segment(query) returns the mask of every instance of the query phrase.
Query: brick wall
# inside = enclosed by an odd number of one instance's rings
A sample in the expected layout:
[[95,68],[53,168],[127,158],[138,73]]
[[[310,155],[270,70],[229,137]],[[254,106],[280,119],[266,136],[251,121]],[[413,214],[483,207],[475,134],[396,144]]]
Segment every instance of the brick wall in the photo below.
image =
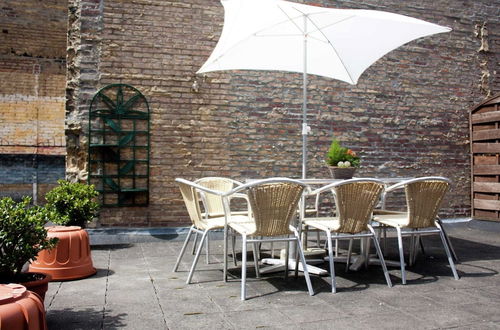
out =
[[32,196],[33,200],[40,204],[45,202],[44,196],[46,192],[55,187],[58,179],[64,178],[65,167],[64,166],[64,157],[56,157],[48,155],[34,155],[24,154],[10,155],[2,154],[0,157],[1,168],[0,173],[0,177],[2,196],[9,196],[18,200],[25,196]]
[[[111,83],[128,83],[139,89],[149,100],[152,111],[150,206],[146,208],[110,209],[101,211],[100,225],[173,226],[186,223],[188,218],[179,192],[174,182],[175,176],[193,179],[205,176],[228,176],[238,179],[275,176],[301,177],[301,75],[283,72],[219,72],[196,78],[195,73],[215,47],[223,25],[223,9],[218,1],[204,0],[169,1],[153,0],[122,1],[118,0],[71,0],[70,37],[77,46],[69,50],[75,60],[69,62],[69,80],[76,87],[68,92],[67,110],[77,129],[66,133],[74,142],[68,149],[68,158],[74,157],[73,168],[78,177],[85,177],[85,119],[90,99],[97,89]],[[443,210],[443,216],[462,216],[470,213],[470,168],[468,138],[468,110],[489,95],[500,91],[497,71],[500,53],[499,1],[404,1],[394,0],[332,1],[302,1],[333,7],[385,10],[407,15],[452,27],[454,31],[415,41],[388,54],[365,72],[356,86],[321,77],[310,76],[308,121],[313,131],[309,137],[308,177],[324,177],[328,175],[323,160],[332,137],[336,137],[362,155],[362,166],[357,175],[404,176],[442,175],[451,178],[454,184]],[[192,90],[195,79],[199,87],[198,93]]]
[[[64,133],[66,66],[67,2],[62,0],[39,1],[33,0],[13,1],[0,1],[0,184],[1,196],[8,195],[16,197],[33,194],[32,186],[38,187],[38,193],[43,194],[42,184],[50,184],[43,178],[52,178],[54,183],[56,179],[64,177],[64,156],[66,152]],[[52,174],[45,172],[42,179],[32,174],[45,164],[52,166]],[[16,182],[11,182],[8,177],[17,171]]]

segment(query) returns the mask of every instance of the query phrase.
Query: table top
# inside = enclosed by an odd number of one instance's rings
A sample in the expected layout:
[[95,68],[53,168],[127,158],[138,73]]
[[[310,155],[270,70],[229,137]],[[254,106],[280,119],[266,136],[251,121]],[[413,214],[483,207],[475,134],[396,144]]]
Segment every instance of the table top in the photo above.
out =
[[[308,178],[304,179],[298,179],[298,181],[300,181],[306,184],[314,185],[315,184],[327,184],[336,182],[345,181],[345,179],[322,178],[321,178]],[[376,179],[381,181],[387,184],[393,184],[408,180],[413,179],[413,177],[370,177],[372,179]],[[353,179],[357,179],[368,178],[368,177],[353,177]]]

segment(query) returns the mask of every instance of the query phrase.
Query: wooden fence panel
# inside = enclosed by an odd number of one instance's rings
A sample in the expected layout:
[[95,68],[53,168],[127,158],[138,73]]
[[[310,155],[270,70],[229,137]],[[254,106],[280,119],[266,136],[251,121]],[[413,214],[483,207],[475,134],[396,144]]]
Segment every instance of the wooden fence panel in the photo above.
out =
[[494,221],[500,221],[500,93],[482,103],[471,110],[470,117],[471,155],[471,179],[472,217],[476,219]]

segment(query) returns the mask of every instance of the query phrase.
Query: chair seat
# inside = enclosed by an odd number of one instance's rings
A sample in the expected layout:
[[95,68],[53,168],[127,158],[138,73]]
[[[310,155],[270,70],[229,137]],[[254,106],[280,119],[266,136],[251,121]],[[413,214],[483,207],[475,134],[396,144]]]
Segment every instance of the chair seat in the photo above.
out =
[[408,214],[404,212],[400,213],[402,214],[392,214],[378,215],[374,217],[374,221],[393,227],[399,227],[403,228],[407,226],[409,221],[408,216]]
[[306,215],[315,214],[318,212],[316,209],[306,209],[304,212]]
[[[214,218],[209,218],[207,222],[205,224],[206,227],[202,228],[198,228],[204,230],[208,229],[212,230],[213,229],[220,229],[224,228],[225,221],[225,217],[218,217]],[[234,215],[229,218],[230,223],[243,223],[251,221],[249,217],[248,216],[238,215]]]
[[247,236],[252,234],[256,232],[256,227],[255,222],[251,221],[247,221],[249,222],[234,222],[229,224],[229,226],[235,230],[237,232],[241,234],[247,235]]
[[337,231],[340,227],[340,222],[338,217],[321,217],[319,218],[305,218],[303,222],[305,225],[313,227],[321,230],[333,232]]
[[[208,214],[208,219],[215,218],[224,217],[224,213],[222,212],[219,212],[215,213]],[[231,211],[231,215],[233,216],[237,216],[241,215],[244,216],[248,215],[248,211]],[[206,219],[207,215],[206,213],[201,213],[202,217]]]
[[405,211],[397,211],[382,209],[375,209],[373,210],[373,214],[374,216],[383,215],[405,215],[408,213]]

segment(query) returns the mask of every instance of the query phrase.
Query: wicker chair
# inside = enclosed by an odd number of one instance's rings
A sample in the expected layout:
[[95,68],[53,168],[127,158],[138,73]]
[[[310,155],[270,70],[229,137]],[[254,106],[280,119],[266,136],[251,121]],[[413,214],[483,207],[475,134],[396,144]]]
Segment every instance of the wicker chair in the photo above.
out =
[[[224,217],[223,197],[215,194],[199,191],[200,198],[202,202],[204,210],[202,214],[206,221],[210,221],[211,218],[217,218]],[[237,187],[242,185],[242,183],[232,179],[223,177],[206,177],[194,181],[195,183],[208,189],[221,192],[226,193]],[[209,264],[209,253],[210,249],[209,245],[210,239],[210,234],[207,234],[206,245],[206,263]],[[231,211],[231,216],[240,215],[249,216],[249,209],[247,205],[247,209],[243,211]],[[230,199],[234,199],[238,198],[246,200],[248,206],[248,197],[244,194],[233,194]],[[198,239],[198,233],[195,232],[194,242],[191,253],[195,254],[196,247]],[[233,241],[233,256],[234,254],[234,239]],[[234,257],[233,259],[236,266],[236,260]]]
[[[310,295],[314,294],[305,261],[300,238],[297,229],[291,225],[292,219],[296,216],[298,203],[302,195],[305,185],[295,180],[280,178],[273,178],[271,179],[261,180],[247,184],[235,189],[235,192],[242,191],[246,191],[249,199],[253,215],[252,217],[253,221],[245,223],[241,222],[235,223],[229,223],[229,225],[234,231],[242,236],[242,268],[241,299],[246,300],[246,283],[247,243],[254,243],[254,250],[256,244],[264,241],[279,242],[288,242],[292,241],[296,242],[298,251],[304,270],[304,274]],[[286,244],[285,271],[285,277],[288,273],[288,244]],[[258,271],[257,260],[255,260],[258,276]],[[293,237],[288,236],[293,233]]]
[[[374,243],[385,277],[388,286],[392,288],[392,285],[382,253],[380,249],[379,243],[374,231],[370,224],[373,209],[380,197],[380,195],[384,188],[384,184],[381,181],[373,179],[352,179],[329,184],[312,192],[312,194],[317,194],[331,189],[335,199],[337,217],[332,217],[310,218],[306,218],[302,221],[306,228],[310,227],[322,230],[326,232],[327,238],[332,294],[336,292],[336,286],[333,251],[333,240],[346,239],[360,238],[371,237]],[[349,257],[352,244],[349,245]],[[337,235],[332,237],[332,233]]]
[[[407,235],[412,236],[412,243],[410,249],[410,264],[415,261],[417,249],[415,245],[420,241],[420,234],[439,233],[453,274],[455,279],[459,279],[448,244],[448,240],[437,217],[438,210],[445,195],[449,188],[450,180],[442,177],[422,177],[401,182],[392,186],[387,188],[386,193],[398,189],[405,189],[407,205],[407,212],[395,214],[379,214],[374,216],[374,220],[380,223],[382,227],[386,226],[395,228],[397,232],[402,278],[402,283],[406,285],[406,275],[402,236]],[[401,231],[405,228],[405,232]]]
[[[241,185],[241,182],[229,178],[221,177],[206,177],[193,181],[196,183],[209,189],[226,193]],[[205,210],[202,215],[207,218],[224,216],[223,200],[221,196],[200,191],[200,197]],[[233,194],[230,199],[241,198],[248,201],[246,194]],[[248,215],[248,208],[247,210],[241,211],[231,212],[232,215]]]
[[[197,263],[205,240],[210,230],[224,229],[224,235],[227,236],[227,223],[231,221],[238,221],[242,222],[249,221],[249,217],[244,215],[226,215],[219,217],[206,217],[202,215],[200,205],[200,191],[207,195],[215,195],[223,198],[228,193],[213,190],[184,179],[175,179],[178,184],[190,218],[192,223],[182,248],[172,271],[176,272],[185,252],[187,246],[193,232],[202,235],[202,237],[193,262],[186,282],[188,284],[190,283]],[[226,256],[227,248],[225,243],[224,248],[224,270],[223,277],[225,282],[227,276],[227,258]],[[235,257],[233,253],[233,258]]]

